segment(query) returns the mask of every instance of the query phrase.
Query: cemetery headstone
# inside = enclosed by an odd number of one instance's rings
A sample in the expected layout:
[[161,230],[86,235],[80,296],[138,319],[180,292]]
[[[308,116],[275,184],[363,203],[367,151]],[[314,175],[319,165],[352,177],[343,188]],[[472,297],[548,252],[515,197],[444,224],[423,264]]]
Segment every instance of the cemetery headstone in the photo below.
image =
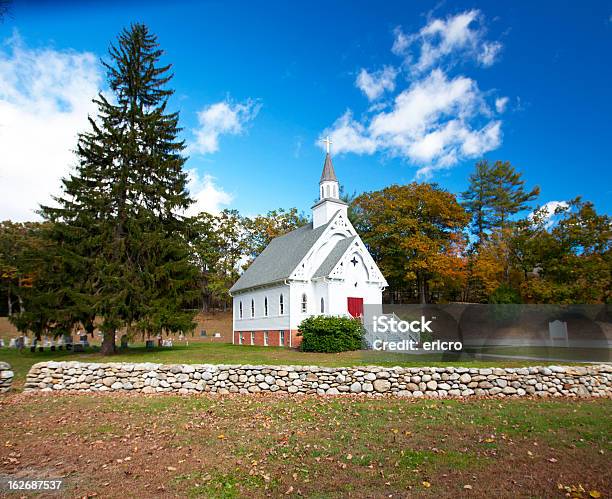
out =
[[554,343],[560,343],[567,344],[568,340],[568,335],[567,322],[556,320],[549,323],[549,334],[550,340]]
[[154,347],[154,341],[152,340],[146,340],[146,349],[153,349]]

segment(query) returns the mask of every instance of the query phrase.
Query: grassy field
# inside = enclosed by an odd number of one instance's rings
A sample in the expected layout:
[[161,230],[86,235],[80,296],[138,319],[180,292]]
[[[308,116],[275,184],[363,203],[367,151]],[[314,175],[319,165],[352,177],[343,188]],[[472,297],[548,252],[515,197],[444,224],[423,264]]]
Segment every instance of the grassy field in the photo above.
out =
[[2,421],[0,428],[0,476],[65,478],[64,497],[300,497],[564,497],[598,497],[611,493],[610,454],[612,450],[612,400],[484,400],[458,401],[408,400],[347,397],[204,396],[56,395],[14,393],[0,398]]
[[21,352],[9,348],[0,349],[0,360],[10,363],[15,372],[14,386],[18,389],[23,385],[27,372],[33,363],[55,360],[71,360],[95,362],[138,362],[171,363],[255,364],[290,365],[315,365],[335,367],[347,367],[359,365],[404,366],[433,366],[456,365],[472,367],[519,367],[527,365],[542,365],[541,361],[527,362],[523,360],[509,359],[476,360],[470,355],[464,355],[458,358],[449,359],[440,354],[410,355],[377,351],[358,351],[333,354],[307,353],[291,349],[275,347],[242,346],[217,343],[194,343],[188,345],[180,344],[170,348],[147,350],[142,345],[133,347],[124,352],[105,357],[94,351],[87,353],[75,353],[63,351],[49,351],[32,353],[27,349]]

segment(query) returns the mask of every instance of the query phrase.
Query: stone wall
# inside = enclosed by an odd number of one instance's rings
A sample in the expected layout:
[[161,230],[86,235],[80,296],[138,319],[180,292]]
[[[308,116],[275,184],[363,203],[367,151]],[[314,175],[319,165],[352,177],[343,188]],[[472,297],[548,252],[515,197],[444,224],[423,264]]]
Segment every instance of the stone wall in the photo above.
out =
[[191,365],[173,365],[114,363],[45,362],[34,365],[29,371],[25,386],[25,390],[60,391],[72,390],[83,391],[120,391],[149,393],[172,392],[183,394],[213,392],[220,394],[237,393],[280,392],[291,394],[311,393],[331,395],[366,393],[374,395],[387,394],[409,397],[527,396],[612,397],[612,365],[583,366],[577,367],[560,366],[517,368],[465,368],[455,367],[391,368],[375,367],[331,368],[312,366]]
[[0,362],[0,393],[6,392],[10,390],[12,381],[14,376],[14,374],[9,364],[5,362]]

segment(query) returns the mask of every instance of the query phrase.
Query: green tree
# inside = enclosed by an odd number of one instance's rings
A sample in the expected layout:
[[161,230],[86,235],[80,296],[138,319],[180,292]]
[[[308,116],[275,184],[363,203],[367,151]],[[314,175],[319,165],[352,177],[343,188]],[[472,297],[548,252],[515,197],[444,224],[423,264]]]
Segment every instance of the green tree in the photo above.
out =
[[231,302],[229,289],[239,276],[239,264],[245,253],[245,245],[243,225],[243,219],[236,210],[223,210],[220,214],[216,215],[204,212],[195,217],[194,226],[194,238],[192,242],[192,257],[199,272],[199,284],[201,296],[201,308],[205,311],[210,307],[221,306],[225,309]]
[[508,162],[496,161],[489,172],[489,196],[488,205],[490,206],[491,218],[489,226],[503,230],[507,228],[511,222],[511,218],[516,214],[530,208],[529,203],[538,197],[540,190],[538,185],[529,191],[525,190],[525,181],[521,179],[521,174]]
[[509,225],[513,216],[530,208],[529,203],[538,197],[540,190],[537,186],[529,191],[525,190],[525,181],[521,179],[521,174],[508,162],[496,161],[492,166],[485,159],[477,163],[474,171],[469,177],[469,188],[461,194],[463,205],[472,218],[472,232],[477,238],[478,245],[482,243],[490,231],[498,229],[504,231]]
[[292,231],[299,227],[308,223],[308,219],[295,208],[287,210],[281,208],[279,209],[270,211],[266,214],[244,219],[246,254],[251,260],[255,259],[266,247],[272,239]]
[[184,171],[183,142],[177,139],[179,114],[166,112],[168,99],[174,92],[165,87],[172,77],[169,65],[159,65],[162,54],[155,38],[143,24],[134,24],[119,35],[117,45],[110,45],[109,62],[104,62],[113,99],[108,99],[102,92],[94,101],[98,108],[97,117],[89,119],[91,130],[80,135],[77,148],[78,160],[76,171],[63,181],[64,193],[56,199],[58,207],[44,206],[40,213],[53,224],[50,237],[58,246],[64,269],[74,266],[84,272],[80,277],[83,284],[74,297],[74,313],[88,308],[88,314],[98,316],[103,334],[102,352],[106,355],[115,351],[115,332],[120,328],[152,334],[168,331],[186,331],[193,327],[192,316],[181,309],[183,301],[189,298],[196,271],[189,259],[190,224],[180,214],[192,203],[186,190],[187,177]]
[[560,219],[557,224],[551,226],[548,215],[541,210],[536,210],[535,215],[522,221],[515,230],[511,243],[513,262],[521,271],[523,278],[520,288],[525,301],[539,303],[608,303],[612,302],[612,219],[607,215],[601,215],[597,213],[593,204],[576,198],[565,207],[557,210],[557,215]]
[[12,316],[15,311],[20,314],[25,310],[24,298],[28,288],[32,286],[33,276],[33,267],[29,261],[31,253],[39,242],[40,224],[28,222],[24,223],[17,223],[9,221],[0,222],[0,283],[5,299],[7,315]]
[[388,281],[392,290],[405,288],[406,284],[415,283],[420,303],[428,303],[431,298],[430,282],[435,279],[441,282],[445,281],[447,271],[456,272],[456,268],[451,264],[457,256],[456,249],[461,246],[462,232],[469,221],[469,216],[458,202],[454,194],[449,193],[435,184],[413,182],[407,185],[392,185],[382,190],[362,194],[354,201],[359,221],[357,229]]

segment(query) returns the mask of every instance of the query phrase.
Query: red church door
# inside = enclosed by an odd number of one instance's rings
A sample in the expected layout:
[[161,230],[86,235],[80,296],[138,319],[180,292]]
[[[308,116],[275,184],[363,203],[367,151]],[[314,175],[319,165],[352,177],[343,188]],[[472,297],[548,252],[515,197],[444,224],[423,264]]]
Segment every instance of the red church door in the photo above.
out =
[[356,317],[363,317],[363,298],[351,297],[347,297],[348,305],[348,311],[351,316]]

